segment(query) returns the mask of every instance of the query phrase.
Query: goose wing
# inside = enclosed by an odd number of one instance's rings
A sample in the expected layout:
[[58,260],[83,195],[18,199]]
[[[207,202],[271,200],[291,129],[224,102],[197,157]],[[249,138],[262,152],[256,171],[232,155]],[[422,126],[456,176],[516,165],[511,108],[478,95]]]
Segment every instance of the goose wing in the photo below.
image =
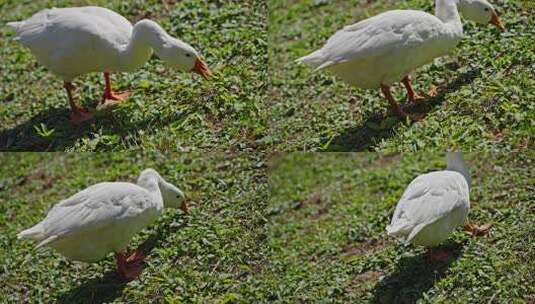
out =
[[28,46],[33,46],[36,44],[54,43],[56,47],[72,40],[79,43],[80,38],[96,36],[105,39],[112,36],[123,44],[127,44],[131,34],[132,26],[130,22],[122,16],[108,9],[97,7],[76,7],[74,8],[58,8],[46,9],[39,12],[27,19],[19,22],[13,22],[7,23],[17,32],[17,40]]
[[123,220],[138,216],[146,211],[154,205],[148,192],[144,189],[136,185],[129,183],[116,183],[100,183],[92,186],[62,201],[56,205],[50,210],[45,219],[34,227],[39,227],[41,232],[41,240],[45,240],[39,246],[44,245],[49,242],[70,234],[79,232],[104,226],[112,222],[120,222]]
[[388,235],[408,235],[414,228],[418,226],[422,227],[450,214],[456,208],[462,206],[466,207],[467,201],[464,197],[468,187],[462,176],[456,172],[446,171],[437,171],[419,176],[410,183],[396,207],[391,223],[387,228]]
[[429,39],[433,39],[439,37],[443,31],[443,23],[436,17],[432,15],[421,11],[409,10],[393,10],[375,16],[352,25],[347,26],[333,35],[327,42],[322,49],[313,53],[315,58],[309,61],[314,62],[319,69],[353,60],[357,60],[373,56],[384,56],[401,48],[408,47],[414,47],[427,42]]

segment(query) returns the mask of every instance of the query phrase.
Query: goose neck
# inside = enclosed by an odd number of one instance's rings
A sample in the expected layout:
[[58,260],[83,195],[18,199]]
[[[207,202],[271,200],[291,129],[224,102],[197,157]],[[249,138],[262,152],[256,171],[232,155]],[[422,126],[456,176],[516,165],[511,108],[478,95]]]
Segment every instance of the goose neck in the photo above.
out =
[[460,15],[458,10],[459,0],[436,0],[435,7],[435,16],[441,20],[455,35],[462,36],[463,31],[462,26]]
[[161,52],[165,44],[170,38],[168,34],[156,23],[150,20],[145,19],[138,22],[134,25],[130,41],[121,54],[120,58],[121,62],[121,66],[124,71],[132,71],[138,68],[151,58],[153,49],[157,54]]
[[164,208],[163,197],[162,193],[160,189],[160,184],[162,181],[160,176],[156,173],[151,170],[147,170],[142,172],[137,181],[137,185],[147,190],[152,198],[154,203],[155,203],[158,210],[162,210]]
[[471,180],[469,170],[467,166],[464,161],[463,156],[461,152],[447,152],[446,154],[447,166],[447,170],[452,171],[454,171],[460,173],[465,179],[469,187],[471,186]]
[[163,28],[161,28],[156,22],[145,19],[136,23],[133,29],[131,41],[126,48],[123,55],[123,66],[127,69],[134,69],[140,66],[148,60],[152,54],[153,50],[159,56],[164,53],[166,45],[170,44],[172,39]]

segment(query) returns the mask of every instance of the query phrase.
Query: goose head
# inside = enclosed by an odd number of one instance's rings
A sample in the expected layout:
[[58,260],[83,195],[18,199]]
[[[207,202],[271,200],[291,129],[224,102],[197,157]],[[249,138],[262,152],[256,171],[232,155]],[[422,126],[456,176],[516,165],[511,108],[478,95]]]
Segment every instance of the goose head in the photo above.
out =
[[144,41],[153,48],[157,56],[164,61],[167,66],[183,71],[194,72],[199,74],[206,79],[210,77],[212,74],[210,70],[197,51],[189,44],[171,36],[158,24],[152,20],[144,19],[134,25],[133,40],[140,39],[138,40]]
[[492,24],[504,32],[505,29],[496,11],[492,5],[486,0],[460,0],[460,11],[464,17],[477,23],[484,24]]
[[189,210],[184,193],[177,187],[165,181],[161,181],[159,187],[163,198],[164,206],[170,208],[180,208],[184,213],[189,214]]
[[164,180],[156,170],[149,168],[142,171],[138,178],[137,183],[140,186],[150,191],[155,191],[159,190],[161,194],[164,206],[168,208],[180,208],[184,213],[188,214],[189,210],[184,193],[177,187],[170,183]]
[[184,71],[189,71],[197,73],[206,79],[208,79],[212,74],[206,63],[202,59],[196,50],[188,44],[178,39],[170,37],[168,40],[166,40],[158,51],[158,55],[165,63],[169,67]]

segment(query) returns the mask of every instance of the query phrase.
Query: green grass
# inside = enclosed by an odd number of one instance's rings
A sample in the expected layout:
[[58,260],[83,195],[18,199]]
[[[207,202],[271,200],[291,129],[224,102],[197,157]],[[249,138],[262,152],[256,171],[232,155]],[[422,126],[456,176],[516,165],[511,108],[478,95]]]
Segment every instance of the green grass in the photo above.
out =
[[[424,119],[410,126],[384,114],[387,103],[377,90],[352,89],[330,74],[294,64],[295,59],[320,47],[330,35],[343,26],[390,9],[411,8],[432,11],[432,0],[374,0],[367,6],[364,0],[251,1],[95,0],[0,0],[0,150],[74,151],[78,153],[0,153],[0,302],[101,303],[105,302],[236,303],[530,303],[535,301],[534,209],[533,140],[535,121],[535,8],[529,1],[493,0],[508,30],[502,34],[492,27],[465,23],[466,37],[453,53],[415,71],[414,86],[421,93],[436,84],[439,94],[414,110],[427,113]],[[134,89],[134,94],[127,102],[80,126],[72,126],[62,81],[38,65],[28,49],[13,41],[13,33],[4,22],[26,18],[46,7],[80,6],[89,4],[109,7],[133,21],[148,17],[157,21],[172,35],[182,39],[199,49],[216,76],[210,81],[168,69],[156,56],[134,73],[113,74],[115,90]],[[102,262],[88,265],[70,262],[51,250],[35,251],[33,242],[16,240],[16,233],[40,221],[54,204],[95,182],[121,180],[133,181],[145,167],[153,167],[193,200],[191,216],[171,209],[153,225],[135,237],[131,247],[142,246],[149,257],[141,278],[124,285],[115,279],[112,253]],[[385,228],[405,187],[416,175],[445,167],[442,154],[384,154],[396,151],[441,150],[453,147],[482,152],[465,155],[473,173],[470,220],[475,223],[495,223],[489,235],[477,239],[457,230],[443,246],[453,253],[450,262],[427,263],[421,248],[405,247],[385,234]],[[103,94],[102,74],[91,74],[78,78],[78,102],[92,109]],[[266,158],[267,151],[298,151],[379,151],[384,153],[275,153]],[[116,153],[121,150],[158,150],[170,153]],[[404,101],[404,91],[396,85],[395,97]],[[87,151],[113,151],[105,154]]]
[[[0,130],[0,150],[60,151],[65,150],[90,151],[139,149],[175,151],[206,150],[250,150],[256,148],[258,139],[265,133],[267,111],[262,109],[265,93],[267,73],[267,59],[266,4],[262,1],[169,1],[151,0],[147,1],[59,0],[55,1],[13,0],[0,0],[0,115],[2,119]],[[129,88],[134,89],[134,95],[124,104],[109,112],[98,113],[98,119],[76,128],[68,122],[69,109],[62,81],[38,64],[27,48],[13,41],[14,33],[4,24],[8,21],[22,20],[46,7],[97,5],[115,10],[131,21],[147,18],[157,21],[172,35],[180,38],[199,50],[216,76],[212,81],[204,81],[199,75],[179,72],[165,67],[162,61],[154,57],[135,73],[113,74],[114,88],[118,90]],[[102,96],[103,88],[103,74],[95,73],[78,78],[78,100],[83,105],[93,109]]]
[[[107,153],[30,153],[26,154],[2,153],[0,158],[0,225],[0,303],[79,303],[126,302],[219,303],[228,300],[254,297],[254,290],[248,283],[263,265],[265,219],[263,215],[267,203],[264,162],[261,158],[250,155],[218,155],[141,153]],[[154,224],[135,237],[130,250],[141,244],[148,256],[147,263],[141,277],[127,284],[121,284],[114,275],[115,260],[112,253],[104,261],[94,264],[86,264],[69,262],[51,249],[39,251],[34,249],[35,244],[30,241],[18,241],[15,234],[43,219],[49,209],[61,200],[92,184],[103,181],[135,181],[140,171],[147,167],[156,168],[165,179],[181,188],[191,201],[192,213],[186,216],[180,211],[170,209]]]
[[[297,1],[156,1],[49,0],[35,1],[2,0],[0,4],[0,79],[0,114],[3,123],[0,129],[0,150],[101,151],[135,149],[158,150],[249,151],[267,149],[281,151],[309,150],[318,151],[386,151],[439,150],[453,146],[475,151],[519,151],[532,147],[535,119],[535,55],[532,38],[535,34],[535,9],[528,0],[493,0],[508,30],[503,34],[491,26],[465,22],[466,37],[452,53],[416,70],[414,76],[416,89],[423,93],[432,85],[438,86],[438,96],[427,100],[415,110],[426,114],[425,119],[412,125],[385,116],[387,103],[378,91],[352,88],[326,72],[312,73],[311,68],[295,65],[295,59],[320,47],[330,35],[342,27],[390,9],[409,8],[432,11],[432,0],[391,1],[375,0],[368,6],[363,0]],[[135,73],[122,73],[113,76],[115,89],[133,88],[135,94],[124,104],[108,112],[100,112],[96,120],[78,127],[69,124],[67,100],[61,81],[38,64],[27,48],[13,41],[13,33],[4,22],[23,19],[44,8],[89,4],[107,6],[134,21],[146,17],[156,20],[170,33],[190,43],[200,51],[217,75],[212,81],[204,81],[200,77],[167,69],[156,56]],[[90,74],[79,78],[79,102],[92,109],[101,98],[103,82],[101,74]],[[396,99],[404,102],[405,94],[400,86],[395,86]]]
[[[488,236],[473,238],[458,230],[443,246],[453,251],[452,259],[446,263],[428,263],[423,257],[423,249],[403,246],[384,232],[397,201],[408,183],[418,174],[443,168],[445,164],[440,154],[314,153],[276,154],[266,163],[263,156],[226,154],[98,153],[2,153],[0,175],[0,302],[16,303],[25,302],[92,303],[114,302],[231,303],[364,303],[412,303],[420,299],[425,303],[447,302],[454,298],[458,303],[519,302],[535,299],[534,262],[535,213],[533,207],[533,154],[473,154],[466,157],[472,173],[470,221],[477,224],[490,222],[494,224]],[[168,210],[157,222],[133,238],[130,249],[141,246],[149,257],[141,277],[127,284],[120,283],[115,276],[113,253],[100,263],[88,264],[70,262],[51,249],[35,250],[33,242],[16,240],[16,233],[40,221],[54,204],[91,184],[103,181],[134,181],[141,169],[154,167],[169,181],[182,189],[191,201],[192,213],[186,216],[180,210]]]
[[459,230],[442,246],[454,253],[448,263],[430,263],[425,260],[422,248],[404,247],[400,241],[387,237],[385,229],[393,213],[396,203],[411,180],[420,174],[446,167],[442,155],[426,153],[381,155],[376,153],[294,153],[289,155],[279,155],[271,161],[270,180],[271,194],[269,208],[268,242],[270,254],[267,258],[269,265],[260,278],[266,301],[291,303],[429,303],[531,303],[535,297],[535,266],[534,257],[535,213],[533,207],[533,155],[511,154],[477,154],[465,155],[472,177],[470,222],[477,224],[494,223],[489,235],[475,238]]
[[[379,90],[364,90],[350,87],[331,74],[324,71],[313,73],[310,67],[295,65],[294,60],[321,47],[331,35],[344,26],[388,10],[409,8],[433,12],[433,0],[411,0],[403,1],[373,0],[369,6],[362,0],[294,1],[270,0],[270,6],[268,46],[271,89],[268,98],[272,106],[269,141],[280,151],[310,150],[315,151],[387,151],[440,150],[450,146],[461,146],[465,150],[507,151],[524,150],[533,145],[535,114],[535,54],[533,44],[535,33],[535,8],[530,1],[512,0],[493,0],[507,29],[503,34],[491,25],[477,25],[464,21],[465,37],[452,53],[416,70],[413,75],[416,91],[426,92],[432,84],[438,87],[438,97],[427,99],[417,111],[427,114],[423,120],[412,125],[408,125],[391,117],[385,118],[387,103]],[[395,85],[395,96],[400,101],[405,102],[405,90]]]

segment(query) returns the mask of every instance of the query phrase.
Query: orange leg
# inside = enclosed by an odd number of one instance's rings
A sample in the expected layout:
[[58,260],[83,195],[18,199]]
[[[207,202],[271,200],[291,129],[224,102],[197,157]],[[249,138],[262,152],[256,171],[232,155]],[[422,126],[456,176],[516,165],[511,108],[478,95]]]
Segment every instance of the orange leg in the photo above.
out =
[[125,100],[131,93],[130,91],[118,92],[114,92],[111,87],[110,73],[108,72],[104,72],[105,84],[105,89],[103,99],[103,103],[108,104],[116,104],[121,102]]
[[143,267],[143,263],[145,256],[141,251],[137,251],[129,256],[125,253],[116,253],[117,267],[117,274],[119,275],[120,279],[126,281],[130,281],[136,278],[141,274]]
[[142,262],[144,261],[146,257],[142,250],[135,250],[131,255],[127,257],[127,262],[130,263],[135,263]]
[[67,92],[69,101],[69,104],[71,108],[71,114],[70,119],[71,123],[75,124],[79,124],[85,121],[93,118],[93,115],[87,110],[79,106],[74,102],[74,98],[72,92],[75,88],[73,84],[70,82],[64,82],[64,86]]
[[389,101],[392,111],[398,116],[402,119],[405,119],[408,115],[402,110],[400,106],[391,94],[390,87],[385,85],[381,84],[381,88],[382,92],[388,101]]
[[390,87],[385,85],[381,84],[381,89],[386,98],[389,102],[392,110],[400,119],[404,120],[408,117],[413,121],[417,121],[421,119],[423,117],[420,115],[409,115],[403,111],[403,110],[392,95],[390,89]]
[[404,85],[407,91],[409,102],[414,103],[416,103],[421,100],[425,98],[419,95],[419,94],[415,92],[412,86],[412,79],[410,75],[406,75],[403,79],[402,82]]

